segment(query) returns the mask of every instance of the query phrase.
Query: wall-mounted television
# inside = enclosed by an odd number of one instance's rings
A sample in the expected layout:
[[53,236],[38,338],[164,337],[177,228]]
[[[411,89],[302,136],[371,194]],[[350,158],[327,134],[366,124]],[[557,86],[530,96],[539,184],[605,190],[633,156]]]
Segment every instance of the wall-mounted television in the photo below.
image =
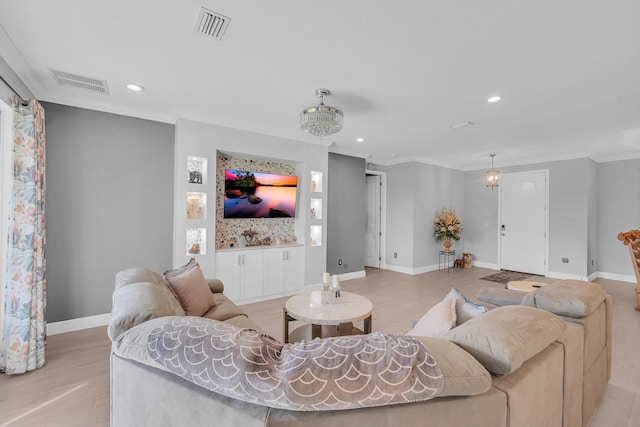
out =
[[294,176],[230,169],[226,169],[225,174],[224,203],[224,218],[294,218],[296,210],[296,198],[298,177]]

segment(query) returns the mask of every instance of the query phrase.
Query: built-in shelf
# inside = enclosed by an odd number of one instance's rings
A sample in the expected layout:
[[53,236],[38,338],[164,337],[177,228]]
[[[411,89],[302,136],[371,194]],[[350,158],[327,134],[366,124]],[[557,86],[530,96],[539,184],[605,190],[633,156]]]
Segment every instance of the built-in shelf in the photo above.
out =
[[186,255],[206,255],[207,251],[207,228],[187,228],[186,233]]
[[207,218],[207,193],[195,192],[187,192],[187,220],[201,220]]
[[318,246],[322,246],[322,226],[320,225],[313,225],[311,226],[310,227],[310,239],[309,243],[311,247]]
[[322,219],[323,215],[323,211],[322,208],[323,204],[323,200],[318,198],[311,198],[310,201],[310,219]]
[[205,157],[187,156],[187,182],[191,184],[207,184],[208,166],[208,159]]
[[311,171],[310,191],[313,193],[313,192],[322,193],[323,191],[323,173],[320,171]]

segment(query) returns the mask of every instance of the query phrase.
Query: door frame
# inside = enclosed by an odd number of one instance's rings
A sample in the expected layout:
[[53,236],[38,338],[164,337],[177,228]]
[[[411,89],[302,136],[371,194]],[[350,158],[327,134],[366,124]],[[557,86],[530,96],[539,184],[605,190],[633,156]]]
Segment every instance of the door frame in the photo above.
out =
[[380,237],[380,270],[386,267],[386,255],[387,241],[386,220],[387,210],[386,206],[387,190],[387,172],[365,169],[365,175],[376,175],[380,176],[381,183],[380,190],[380,231],[382,234]]
[[[500,180],[502,181],[502,177],[507,176],[521,175],[542,172],[545,176],[545,239],[544,248],[545,252],[544,257],[544,273],[545,277],[548,276],[549,270],[549,214],[550,210],[549,201],[549,190],[550,184],[549,169],[542,169],[538,170],[533,170],[501,174]],[[496,227],[496,231],[498,254],[497,263],[498,269],[502,270],[502,241],[500,237],[502,218],[502,186],[500,186],[498,193],[498,221]]]

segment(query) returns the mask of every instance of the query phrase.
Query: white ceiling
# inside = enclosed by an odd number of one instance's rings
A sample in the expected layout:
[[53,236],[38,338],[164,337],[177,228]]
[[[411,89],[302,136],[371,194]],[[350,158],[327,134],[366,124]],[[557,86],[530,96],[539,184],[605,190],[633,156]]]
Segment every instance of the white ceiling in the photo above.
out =
[[[496,153],[496,167],[542,161],[587,157],[600,161],[640,157],[640,0],[542,0],[525,2],[510,0],[348,0],[183,0],[179,1],[123,0],[0,0],[0,53],[40,100],[171,122],[184,118],[312,143],[331,144],[331,151],[367,157],[369,162],[390,164],[413,160],[464,170],[488,168],[491,153]],[[313,92],[320,86],[332,91],[325,103],[340,107],[345,114],[343,131],[322,141],[299,131],[299,111],[317,101]],[[201,5],[232,19],[222,42],[193,31]],[[51,68],[108,81],[110,95],[58,86],[51,75]],[[124,87],[132,81],[147,88],[143,93],[133,93]],[[475,122],[473,126],[454,130],[449,126],[466,121]],[[501,94],[503,101],[489,105],[487,97]]]

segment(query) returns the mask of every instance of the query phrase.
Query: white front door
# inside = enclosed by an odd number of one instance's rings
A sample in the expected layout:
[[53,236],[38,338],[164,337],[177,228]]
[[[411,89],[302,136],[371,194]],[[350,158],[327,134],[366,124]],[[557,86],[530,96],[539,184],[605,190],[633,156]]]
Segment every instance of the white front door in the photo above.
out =
[[546,263],[547,231],[548,212],[547,207],[547,171],[534,171],[521,173],[505,174],[501,175],[500,192],[500,222],[499,226],[500,256],[500,269],[509,270],[541,275],[545,274]]
[[380,219],[381,215],[381,177],[378,175],[366,175],[366,217],[365,240],[365,258],[364,262],[365,266],[371,267],[380,268],[380,245],[381,223]]

